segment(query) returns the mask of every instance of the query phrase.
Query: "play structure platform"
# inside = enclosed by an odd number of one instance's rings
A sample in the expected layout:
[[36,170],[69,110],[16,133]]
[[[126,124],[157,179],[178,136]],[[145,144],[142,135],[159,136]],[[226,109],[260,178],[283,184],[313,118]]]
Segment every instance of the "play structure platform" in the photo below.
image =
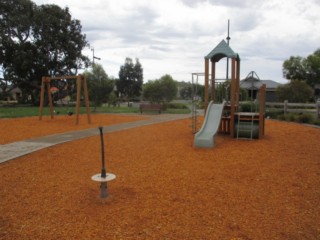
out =
[[[205,82],[204,93],[204,100],[205,118],[201,129],[195,134],[194,141],[194,147],[206,148],[210,148],[214,147],[214,139],[217,133],[228,135],[233,138],[258,139],[263,137],[264,133],[264,120],[265,96],[266,86],[262,85],[259,90],[259,96],[255,100],[258,104],[258,105],[254,112],[247,112],[241,111],[241,104],[239,100],[240,92],[240,58],[238,54],[234,52],[223,39],[205,58],[205,73],[194,73],[192,76],[201,74],[204,78]],[[219,85],[215,78],[216,70],[216,63],[220,61],[223,58],[227,58],[227,62],[231,61],[231,79],[226,79],[223,85]],[[225,98],[220,104],[217,97],[219,89],[229,89],[227,104]],[[196,119],[197,113],[195,109],[196,104],[193,104],[193,122],[192,126],[196,129],[197,123]],[[194,94],[193,99],[197,99],[197,94]],[[211,98],[209,104],[209,97]]]
[[[214,139],[217,134],[221,134],[230,135],[231,130],[230,126],[231,120],[231,116],[223,116],[223,113],[226,106],[225,103],[219,104],[214,104],[212,100],[208,106],[205,118],[201,128],[195,135],[194,140],[194,147],[201,148],[210,148],[214,147]],[[264,133],[264,117],[261,117],[260,113],[256,112],[234,112],[234,126],[233,137],[240,139],[258,139],[262,137]]]

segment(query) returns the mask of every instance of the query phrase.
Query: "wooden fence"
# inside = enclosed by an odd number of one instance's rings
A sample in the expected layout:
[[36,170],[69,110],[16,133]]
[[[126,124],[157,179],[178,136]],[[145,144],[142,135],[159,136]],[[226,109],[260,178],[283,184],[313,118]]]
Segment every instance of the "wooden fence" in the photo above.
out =
[[319,100],[315,103],[310,103],[306,104],[302,103],[290,103],[287,101],[285,101],[282,103],[266,102],[266,108],[271,109],[269,108],[276,109],[282,109],[284,114],[289,113],[311,113],[315,114],[317,118],[320,118],[320,102]]

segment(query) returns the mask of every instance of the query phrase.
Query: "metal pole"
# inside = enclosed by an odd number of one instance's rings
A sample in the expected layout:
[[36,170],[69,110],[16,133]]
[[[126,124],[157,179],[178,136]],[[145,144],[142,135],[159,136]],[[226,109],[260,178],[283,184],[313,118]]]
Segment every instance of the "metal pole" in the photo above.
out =
[[94,58],[95,60],[94,55],[94,48],[91,48],[91,49],[93,53],[93,58],[92,56],[93,60],[92,66],[94,66]]
[[[105,162],[104,155],[104,146],[103,131],[103,127],[101,126],[99,126],[101,142],[102,161],[101,178],[106,178]],[[107,186],[107,182],[101,182],[100,188],[101,192],[101,198],[104,198],[108,197]]]
[[102,59],[100,58],[95,56],[94,53],[94,49],[92,46],[91,51],[93,52],[92,57],[93,61],[92,62],[92,67],[94,67],[95,63],[95,59],[100,60]]
[[100,133],[101,143],[102,160],[102,164],[101,175],[102,178],[106,178],[105,162],[104,155],[104,146],[103,131],[103,127],[101,126],[99,126]]

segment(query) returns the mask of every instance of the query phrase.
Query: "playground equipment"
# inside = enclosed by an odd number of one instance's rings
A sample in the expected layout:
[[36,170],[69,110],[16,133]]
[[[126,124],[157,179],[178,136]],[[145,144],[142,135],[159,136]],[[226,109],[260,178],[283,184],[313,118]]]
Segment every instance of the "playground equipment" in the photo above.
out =
[[[192,130],[194,134],[198,132],[199,124],[198,118],[199,112],[201,112],[198,105],[202,104],[201,94],[199,88],[200,90],[199,78],[204,78],[205,73],[192,73],[192,104],[191,112],[192,114]],[[215,102],[222,102],[227,99],[228,99],[229,94],[228,90],[230,89],[230,83],[224,79],[215,79],[215,85],[217,85],[215,89],[216,92],[215,97]],[[211,77],[210,73],[208,77]]]
[[99,127],[101,143],[102,159],[102,166],[101,173],[100,173],[93,175],[91,179],[94,181],[100,182],[100,189],[101,193],[99,197],[104,198],[108,197],[107,184],[107,182],[115,179],[116,177],[114,174],[110,173],[106,173],[105,167],[104,148],[103,131],[103,127],[101,126]]
[[[61,80],[57,81],[52,81],[50,85],[51,85],[51,88],[50,88],[52,96],[54,102],[63,106],[67,106],[67,110],[66,111],[67,115],[71,116],[73,115],[73,111],[68,109],[70,108],[69,107],[71,96],[75,91],[75,84],[73,83],[69,80]],[[61,113],[58,111],[57,111],[53,111],[57,114]]]
[[[86,78],[82,75],[77,75],[79,76],[72,76],[50,77],[42,77],[41,91],[40,96],[39,118],[39,120],[42,120],[43,108],[44,102],[45,88],[47,88],[47,92],[50,109],[51,117],[52,120],[54,117],[54,111],[53,106],[52,91],[55,89],[60,90],[55,87],[51,87],[51,81],[64,81],[68,79],[76,79],[77,91],[76,89],[77,94],[76,103],[76,112],[75,116],[76,120],[76,125],[79,124],[80,105],[81,95],[81,90],[83,85],[84,97],[84,98],[86,109],[88,123],[92,123],[91,122],[89,107],[89,102],[87,86],[87,82]],[[68,111],[68,115],[72,115],[71,111]]]
[[208,108],[203,125],[199,132],[196,133],[194,141],[194,146],[197,147],[205,147],[209,148],[214,146],[214,136],[217,131],[219,128],[222,113],[224,108],[225,102],[221,104],[214,104],[212,100],[209,104]]
[[[261,138],[264,134],[264,114],[265,92],[265,85],[262,85],[259,91],[259,112],[241,112],[239,106],[240,78],[240,58],[238,54],[234,52],[223,39],[205,58],[205,70],[204,74],[205,86],[204,99],[205,119],[202,127],[198,134],[195,135],[194,144],[195,147],[214,147],[214,137],[216,133],[228,134],[231,137],[254,139],[252,138]],[[215,77],[216,67],[216,63],[226,57],[227,61],[231,60],[231,69],[230,90],[229,99],[225,99],[225,103],[215,105],[216,99],[216,81]],[[193,126],[196,126],[196,113],[193,113]],[[209,88],[212,103],[208,106],[209,100]],[[209,66],[211,61],[211,75],[210,72]]]

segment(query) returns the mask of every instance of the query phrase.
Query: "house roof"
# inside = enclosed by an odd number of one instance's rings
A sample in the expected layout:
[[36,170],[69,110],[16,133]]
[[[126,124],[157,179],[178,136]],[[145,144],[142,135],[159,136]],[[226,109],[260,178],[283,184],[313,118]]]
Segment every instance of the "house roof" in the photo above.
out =
[[218,62],[221,59],[225,57],[231,58],[235,58],[240,59],[238,54],[233,51],[230,47],[225,41],[226,40],[222,40],[209,54],[205,56],[205,59],[209,59],[212,61]]
[[21,89],[17,87],[15,89],[14,87],[11,91],[11,93],[22,93]]
[[[11,93],[22,93],[21,89],[17,87],[16,87],[12,89],[11,88],[11,91],[9,87],[7,87],[6,91],[10,90],[10,92]],[[0,88],[0,92],[3,92],[2,88]]]
[[272,80],[260,80],[260,79],[257,74],[253,71],[251,72],[250,72],[246,78],[240,81],[240,87],[242,88],[254,90],[258,89],[264,84],[266,85],[266,89],[270,90],[274,90],[281,84]]

